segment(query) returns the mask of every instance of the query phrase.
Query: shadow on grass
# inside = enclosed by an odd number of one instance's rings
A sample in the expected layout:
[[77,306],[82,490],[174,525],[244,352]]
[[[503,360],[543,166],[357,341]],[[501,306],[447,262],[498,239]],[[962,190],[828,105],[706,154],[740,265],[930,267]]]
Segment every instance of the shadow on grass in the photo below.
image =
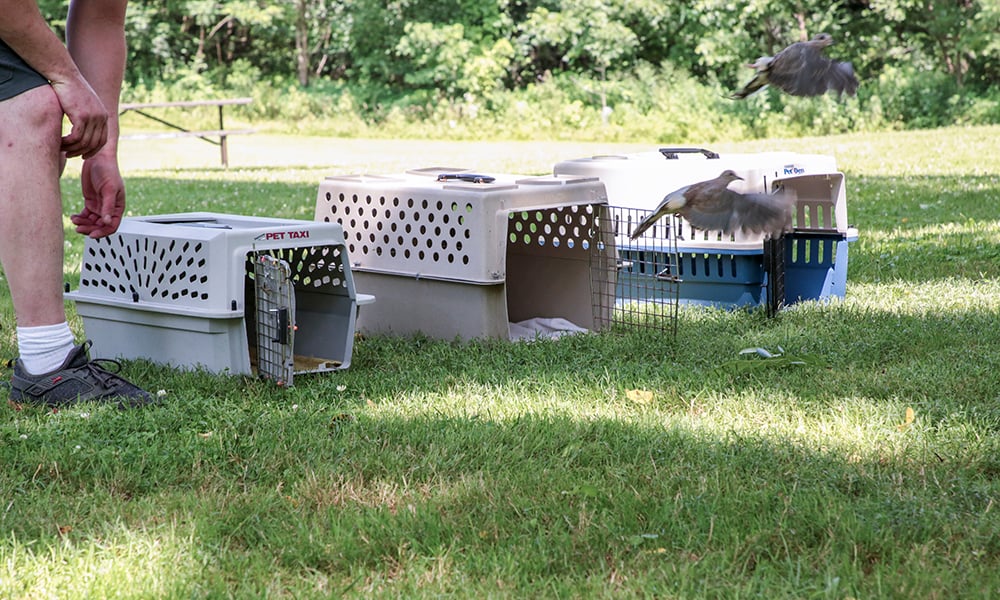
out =
[[[0,548],[19,540],[36,546],[93,549],[106,545],[116,522],[149,534],[166,533],[191,545],[182,556],[198,558],[174,565],[181,580],[202,586],[224,581],[232,589],[258,589],[278,576],[290,581],[321,574],[343,584],[358,576],[390,586],[450,586],[449,581],[496,582],[523,589],[563,582],[571,591],[592,578],[605,581],[614,570],[628,577],[624,588],[643,593],[700,592],[789,585],[796,595],[819,588],[831,561],[848,590],[873,593],[883,584],[898,589],[928,586],[948,594],[976,580],[981,589],[996,588],[997,525],[988,515],[995,453],[978,464],[927,464],[922,477],[903,477],[914,468],[911,462],[851,460],[834,452],[735,431],[719,435],[684,426],[609,418],[587,419],[537,413],[500,420],[426,415],[365,414],[333,422],[325,414],[267,403],[240,411],[229,405],[229,423],[203,405],[165,411],[145,422],[184,421],[190,426],[146,436],[123,436],[121,420],[114,438],[63,455],[38,448],[22,451],[2,479],[17,486],[4,515],[11,527]],[[117,420],[108,417],[65,429],[73,438],[102,439]],[[909,552],[947,538],[949,551],[935,557]],[[433,560],[447,560],[442,581],[423,581]],[[981,557],[956,574],[953,561],[971,552]],[[200,437],[190,425],[207,419],[216,436]]]

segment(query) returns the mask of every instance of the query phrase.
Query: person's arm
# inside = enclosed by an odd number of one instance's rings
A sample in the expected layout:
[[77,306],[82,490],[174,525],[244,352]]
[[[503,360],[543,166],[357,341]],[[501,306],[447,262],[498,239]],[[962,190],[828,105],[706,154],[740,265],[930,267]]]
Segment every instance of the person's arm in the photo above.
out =
[[95,238],[106,236],[117,230],[125,209],[125,188],[119,169],[117,158],[119,129],[118,122],[118,108],[127,50],[124,29],[127,0],[71,0],[67,21],[67,44],[69,52],[80,71],[95,91],[108,111],[108,141],[99,152],[89,156],[85,155],[81,175],[81,185],[85,204],[81,212],[71,216],[77,232]]
[[125,18],[128,0],[71,0],[67,19],[66,40],[69,53],[82,75],[97,94],[108,113],[108,135],[107,144],[102,151],[115,154],[117,150],[118,130],[118,109],[127,51],[125,35]]
[[103,146],[108,136],[107,123],[108,111],[83,75],[67,49],[43,19],[36,2],[21,0],[0,0],[0,38],[31,66],[48,79],[59,100],[63,110],[72,124],[72,131],[63,138],[62,149],[69,156],[91,156]]

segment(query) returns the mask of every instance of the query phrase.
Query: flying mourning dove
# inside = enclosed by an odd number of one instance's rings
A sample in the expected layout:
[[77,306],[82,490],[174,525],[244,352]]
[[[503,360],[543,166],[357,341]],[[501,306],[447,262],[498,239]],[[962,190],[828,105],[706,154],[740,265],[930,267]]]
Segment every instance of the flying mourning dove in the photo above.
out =
[[729,234],[739,231],[747,233],[762,233],[778,238],[791,224],[794,199],[781,192],[773,194],[754,193],[742,194],[727,188],[731,182],[744,179],[731,170],[725,170],[717,178],[688,185],[667,194],[657,209],[638,224],[630,237],[635,240],[662,217],[671,213],[678,213],[693,227],[704,230],[719,231]]
[[767,56],[761,57],[747,67],[755,69],[754,77],[740,90],[731,96],[735,99],[743,99],[767,85],[772,85],[791,95],[800,96],[818,96],[832,90],[839,94],[855,95],[859,83],[849,62],[834,61],[823,55],[823,49],[833,43],[833,39],[829,34],[820,33],[811,40],[792,44],[772,57]]

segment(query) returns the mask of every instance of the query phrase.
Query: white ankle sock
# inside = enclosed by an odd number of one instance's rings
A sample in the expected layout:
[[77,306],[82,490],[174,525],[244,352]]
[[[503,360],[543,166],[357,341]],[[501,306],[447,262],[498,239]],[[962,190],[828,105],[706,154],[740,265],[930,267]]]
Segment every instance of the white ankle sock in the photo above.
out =
[[31,327],[17,327],[17,337],[20,359],[28,372],[35,375],[48,373],[60,367],[75,345],[75,339],[66,321],[61,324]]

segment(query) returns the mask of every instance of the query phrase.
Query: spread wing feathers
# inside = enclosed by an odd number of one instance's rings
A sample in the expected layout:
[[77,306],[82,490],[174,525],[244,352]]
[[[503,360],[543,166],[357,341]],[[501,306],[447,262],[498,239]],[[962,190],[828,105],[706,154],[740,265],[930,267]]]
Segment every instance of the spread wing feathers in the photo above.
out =
[[821,49],[815,46],[806,44],[794,44],[776,56],[769,66],[766,77],[770,84],[792,95],[801,96],[817,96],[832,90],[840,94],[846,93],[853,96],[859,86],[851,63],[834,61],[823,55]]
[[742,194],[725,188],[711,197],[702,197],[699,202],[688,203],[677,212],[694,227],[703,230],[721,231],[729,235],[736,232],[767,234],[773,237],[779,237],[791,224],[794,200],[783,193],[769,194],[756,193]]

